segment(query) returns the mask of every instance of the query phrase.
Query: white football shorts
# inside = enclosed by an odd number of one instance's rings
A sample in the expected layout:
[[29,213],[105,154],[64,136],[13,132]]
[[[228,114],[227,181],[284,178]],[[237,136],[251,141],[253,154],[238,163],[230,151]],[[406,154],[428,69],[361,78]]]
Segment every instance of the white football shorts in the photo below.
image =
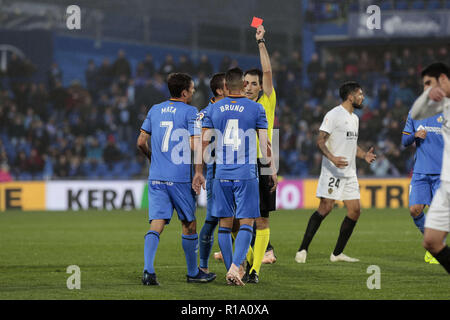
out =
[[324,198],[342,201],[347,200],[353,200],[360,199],[360,195],[359,184],[356,176],[350,177],[335,177],[328,173],[322,170],[321,174],[319,178],[316,196],[320,198]]
[[450,231],[450,182],[445,181],[441,181],[441,184],[439,188],[433,198],[429,209],[426,215],[425,228],[428,228],[443,231],[449,233]]

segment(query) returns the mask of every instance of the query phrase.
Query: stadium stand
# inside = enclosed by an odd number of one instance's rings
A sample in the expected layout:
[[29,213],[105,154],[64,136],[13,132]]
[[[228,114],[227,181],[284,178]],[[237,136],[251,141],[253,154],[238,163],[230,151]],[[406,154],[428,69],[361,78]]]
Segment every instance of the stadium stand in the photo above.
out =
[[[207,105],[210,96],[209,79],[212,74],[238,64],[244,68],[255,66],[256,58],[227,52],[205,50],[194,54],[185,48],[154,47],[151,55],[147,47],[127,44],[122,57],[117,56],[121,44],[103,43],[103,53],[99,54],[92,39],[73,39],[56,35],[54,42],[54,61],[43,82],[32,82],[30,77],[35,68],[27,61],[17,58],[0,83],[0,159],[2,179],[24,180],[97,178],[110,179],[146,178],[148,163],[137,151],[135,145],[138,130],[150,106],[169,97],[164,78],[169,72],[180,71],[192,73],[196,83],[196,93],[193,104],[200,109]],[[280,129],[280,175],[305,177],[319,175],[321,156],[314,143],[321,120],[327,111],[340,103],[337,90],[342,81],[352,79],[360,82],[364,89],[366,100],[360,114],[360,143],[366,150],[373,145],[381,160],[371,166],[359,162],[359,176],[396,176],[410,174],[413,164],[413,148],[403,149],[400,142],[402,128],[412,101],[421,92],[420,70],[431,61],[438,60],[449,62],[449,45],[432,44],[425,50],[415,44],[391,44],[387,46],[337,46],[311,54],[312,58],[302,56],[303,52],[296,50],[287,55],[277,49],[270,50],[278,101],[276,112],[275,127]],[[360,2],[326,1],[310,1],[304,13],[307,25],[343,18],[348,11],[358,11]],[[381,8],[402,10],[443,9],[446,1],[380,1]],[[127,29],[119,36],[131,37]],[[6,20],[13,24],[13,15]],[[135,28],[139,28],[139,22],[133,22]],[[305,74],[308,81],[301,81]],[[130,47],[134,53],[128,56]]]

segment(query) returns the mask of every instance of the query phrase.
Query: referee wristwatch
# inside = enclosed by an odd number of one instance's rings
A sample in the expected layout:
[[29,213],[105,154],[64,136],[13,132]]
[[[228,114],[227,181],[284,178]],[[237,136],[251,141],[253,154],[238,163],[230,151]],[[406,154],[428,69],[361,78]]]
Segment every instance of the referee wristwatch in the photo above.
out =
[[258,45],[261,43],[265,43],[265,39],[264,38],[260,38],[262,39],[259,39],[256,41]]

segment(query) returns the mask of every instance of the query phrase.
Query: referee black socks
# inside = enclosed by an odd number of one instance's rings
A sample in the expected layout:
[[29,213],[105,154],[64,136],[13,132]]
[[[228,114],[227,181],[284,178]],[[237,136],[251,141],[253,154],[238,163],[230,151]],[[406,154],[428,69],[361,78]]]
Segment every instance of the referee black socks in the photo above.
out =
[[316,210],[311,216],[308,223],[307,228],[304,235],[303,240],[300,247],[298,251],[304,250],[308,250],[308,248],[310,244],[324,217],[320,215]]

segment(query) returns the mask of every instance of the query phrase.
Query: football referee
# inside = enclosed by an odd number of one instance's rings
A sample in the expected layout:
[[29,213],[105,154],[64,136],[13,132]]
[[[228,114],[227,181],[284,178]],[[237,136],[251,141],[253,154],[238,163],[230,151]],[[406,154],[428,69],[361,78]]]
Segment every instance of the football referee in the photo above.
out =
[[[276,209],[276,192],[277,181],[269,175],[262,175],[261,172],[263,165],[259,160],[261,157],[261,153],[258,147],[258,161],[259,181],[260,203],[260,217],[256,219],[256,233],[253,251],[253,258],[251,254],[246,258],[249,262],[246,277],[247,282],[254,283],[258,282],[258,276],[260,269],[262,263],[274,263],[276,259],[273,248],[270,243],[269,213]],[[276,103],[276,94],[273,86],[272,73],[272,69],[269,55],[266,48],[264,36],[265,32],[263,25],[260,25],[256,31],[256,40],[259,50],[261,64],[262,70],[256,69],[246,70],[244,79],[247,83],[245,90],[246,97],[261,104],[265,110],[268,123],[268,134],[269,142],[272,142],[273,129]]]

